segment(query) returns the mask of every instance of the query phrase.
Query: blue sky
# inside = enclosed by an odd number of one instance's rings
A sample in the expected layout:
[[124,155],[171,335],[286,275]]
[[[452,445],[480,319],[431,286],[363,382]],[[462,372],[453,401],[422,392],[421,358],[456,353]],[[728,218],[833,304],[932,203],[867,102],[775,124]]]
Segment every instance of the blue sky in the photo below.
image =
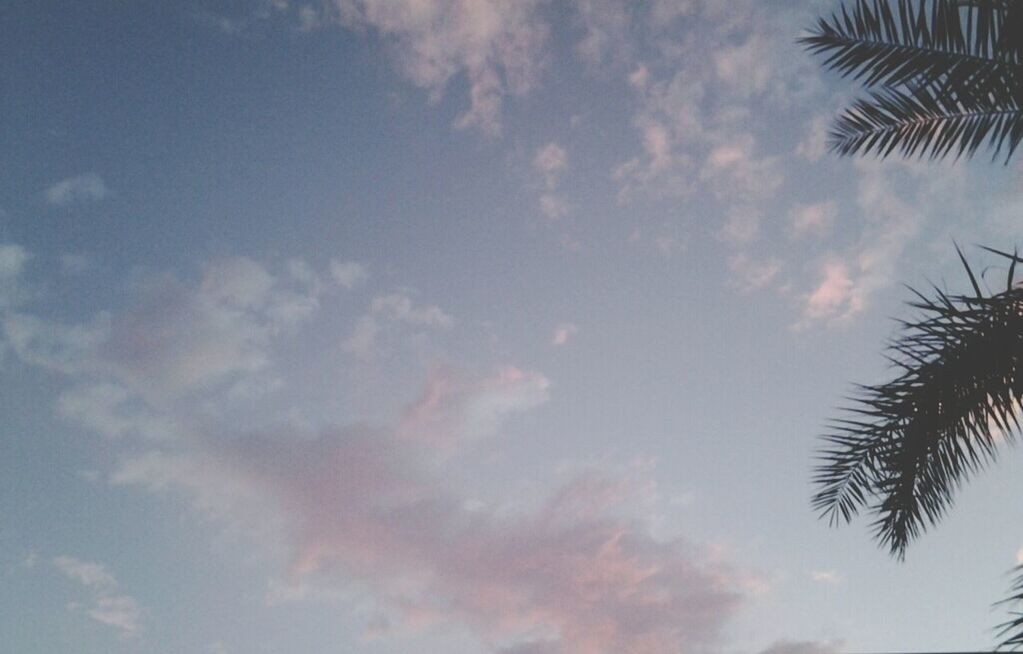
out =
[[857,89],[825,73],[794,42],[833,1],[611,0],[241,0],[179,3],[8,2],[2,7],[0,140],[0,631],[11,652],[329,652],[825,654],[834,652],[985,648],[1005,613],[989,605],[1004,594],[1023,542],[1020,463],[1012,451],[962,491],[949,517],[895,563],[871,542],[866,521],[831,530],[808,508],[815,439],[854,381],[873,382],[887,374],[879,352],[908,294],[900,284],[964,286],[952,239],[964,244],[995,286],[1003,273],[972,244],[1018,245],[1021,168],[986,162],[934,163],[837,159],[823,148],[828,122]]

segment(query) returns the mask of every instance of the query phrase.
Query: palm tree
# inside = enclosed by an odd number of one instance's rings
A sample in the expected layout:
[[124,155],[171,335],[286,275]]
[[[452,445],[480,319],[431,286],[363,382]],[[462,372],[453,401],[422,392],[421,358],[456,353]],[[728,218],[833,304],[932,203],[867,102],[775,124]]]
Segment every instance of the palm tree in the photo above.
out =
[[[985,248],[1009,262],[1005,290],[985,295],[965,258],[957,248],[974,293],[954,296],[936,288],[931,298],[917,292],[912,306],[921,313],[916,319],[902,322],[902,329],[889,345],[888,358],[897,370],[893,380],[874,386],[858,386],[845,416],[832,422],[814,479],[813,507],[833,524],[849,522],[862,511],[873,513],[875,538],[901,561],[909,542],[942,519],[960,485],[995,458],[1000,444],[1017,439],[1023,408],[1023,287],[1013,277],[1021,256]],[[812,52],[825,58],[824,65],[873,89],[855,102],[837,118],[830,134],[831,149],[841,155],[866,154],[937,158],[972,156],[983,146],[1008,163],[1023,138],[1023,0],[852,0],[829,19],[822,19],[801,42]],[[1018,613],[1001,627],[1002,646],[1023,646],[1023,614]],[[1004,602],[1023,602],[1023,565],[1008,597]]]
[[1007,162],[1023,138],[1023,3],[1018,0],[855,0],[828,19],[821,18],[814,30],[800,40],[811,52],[825,57],[824,65],[874,88],[866,97],[856,100],[835,122],[829,138],[832,149],[841,154],[876,154],[884,157],[896,150],[904,156],[972,156],[986,141],[993,158],[1004,152]]

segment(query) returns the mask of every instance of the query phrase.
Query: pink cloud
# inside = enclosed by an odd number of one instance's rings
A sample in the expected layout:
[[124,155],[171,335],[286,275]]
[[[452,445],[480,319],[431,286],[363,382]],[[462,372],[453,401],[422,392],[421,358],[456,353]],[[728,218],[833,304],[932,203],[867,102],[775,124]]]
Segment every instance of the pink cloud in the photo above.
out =
[[862,308],[856,292],[856,287],[850,275],[849,269],[843,262],[834,261],[825,264],[822,274],[823,278],[807,298],[805,309],[805,318],[812,320],[840,320],[857,312]]
[[143,466],[127,460],[116,481],[160,488],[186,488],[202,507],[220,506],[226,519],[281,525],[278,535],[291,551],[290,583],[362,587],[386,610],[388,630],[372,629],[376,637],[440,623],[465,626],[494,650],[594,654],[607,652],[666,654],[711,644],[743,599],[744,578],[709,553],[679,540],[655,540],[641,523],[628,517],[629,486],[596,473],[581,475],[534,508],[513,513],[466,501],[448,485],[444,467],[454,462],[436,457],[436,445],[479,428],[490,434],[503,416],[535,406],[546,398],[547,380],[538,374],[507,367],[491,376],[467,381],[449,373],[432,375],[421,398],[408,409],[396,429],[342,428],[324,430],[314,436],[284,432],[228,439],[206,439],[203,449],[149,459]]
[[429,91],[432,99],[439,99],[451,78],[464,73],[469,85],[469,107],[454,121],[457,128],[476,128],[491,136],[500,135],[503,99],[509,94],[522,95],[534,86],[538,80],[549,29],[541,17],[536,0],[520,0],[513,2],[483,2],[435,0],[337,0],[341,21],[353,27],[372,27],[393,46],[400,71],[414,84]]
[[396,431],[404,437],[415,439],[449,451],[458,443],[491,435],[508,415],[534,408],[546,402],[549,396],[550,381],[540,373],[524,371],[512,366],[505,366],[491,376],[473,380],[464,378],[450,370],[438,369],[431,373],[423,393],[418,400],[405,410]]

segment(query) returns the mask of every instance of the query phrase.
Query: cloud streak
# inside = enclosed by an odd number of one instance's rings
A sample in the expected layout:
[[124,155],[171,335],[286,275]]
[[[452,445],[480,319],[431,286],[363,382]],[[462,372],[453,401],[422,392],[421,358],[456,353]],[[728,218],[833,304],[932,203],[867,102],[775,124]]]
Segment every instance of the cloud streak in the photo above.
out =
[[108,190],[104,181],[97,173],[91,172],[64,179],[49,186],[44,193],[47,203],[56,206],[64,207],[76,202],[100,200],[107,196]]
[[74,610],[82,609],[88,617],[100,623],[116,629],[122,637],[129,637],[140,633],[142,629],[142,611],[135,599],[120,592],[120,583],[101,564],[84,561],[68,555],[62,555],[53,559],[53,566],[67,578],[79,584],[89,591],[90,595],[88,604],[84,606],[74,602],[69,606]]

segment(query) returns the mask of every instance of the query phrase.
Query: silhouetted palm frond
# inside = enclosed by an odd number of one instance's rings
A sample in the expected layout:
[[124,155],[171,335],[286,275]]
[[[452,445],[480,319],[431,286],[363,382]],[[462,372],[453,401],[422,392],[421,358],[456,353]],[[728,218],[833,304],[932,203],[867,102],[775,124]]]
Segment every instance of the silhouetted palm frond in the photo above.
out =
[[[1012,618],[999,626],[998,636],[1003,639],[999,647],[1017,649],[1023,645],[1023,613],[1012,611]],[[1018,603],[1023,602],[1023,565],[1015,567],[1016,576],[1010,590],[1010,596],[998,603],[1000,604]]]
[[883,157],[897,150],[905,156],[972,156],[986,140],[995,157],[1004,150],[1008,162],[1023,136],[1023,0],[853,0],[829,19],[821,19],[809,35],[799,40],[812,52],[824,56],[826,66],[878,90],[853,104],[838,120],[831,134],[831,147],[840,154],[873,153]]
[[858,388],[846,418],[834,421],[813,480],[818,489],[812,505],[833,523],[849,521],[864,508],[875,515],[874,529],[878,541],[901,559],[909,542],[942,517],[960,484],[994,458],[1000,441],[1012,441],[1019,432],[1018,414],[1023,400],[1023,376],[1019,375],[1023,354],[1023,289],[1012,281],[1018,256],[991,250],[1011,261],[1007,288],[1001,292],[985,296],[968,264],[962,259],[975,294],[953,296],[936,289],[933,299],[920,294],[911,305],[923,313],[918,320],[903,323],[900,333],[889,345],[889,357],[899,372],[891,382]]

